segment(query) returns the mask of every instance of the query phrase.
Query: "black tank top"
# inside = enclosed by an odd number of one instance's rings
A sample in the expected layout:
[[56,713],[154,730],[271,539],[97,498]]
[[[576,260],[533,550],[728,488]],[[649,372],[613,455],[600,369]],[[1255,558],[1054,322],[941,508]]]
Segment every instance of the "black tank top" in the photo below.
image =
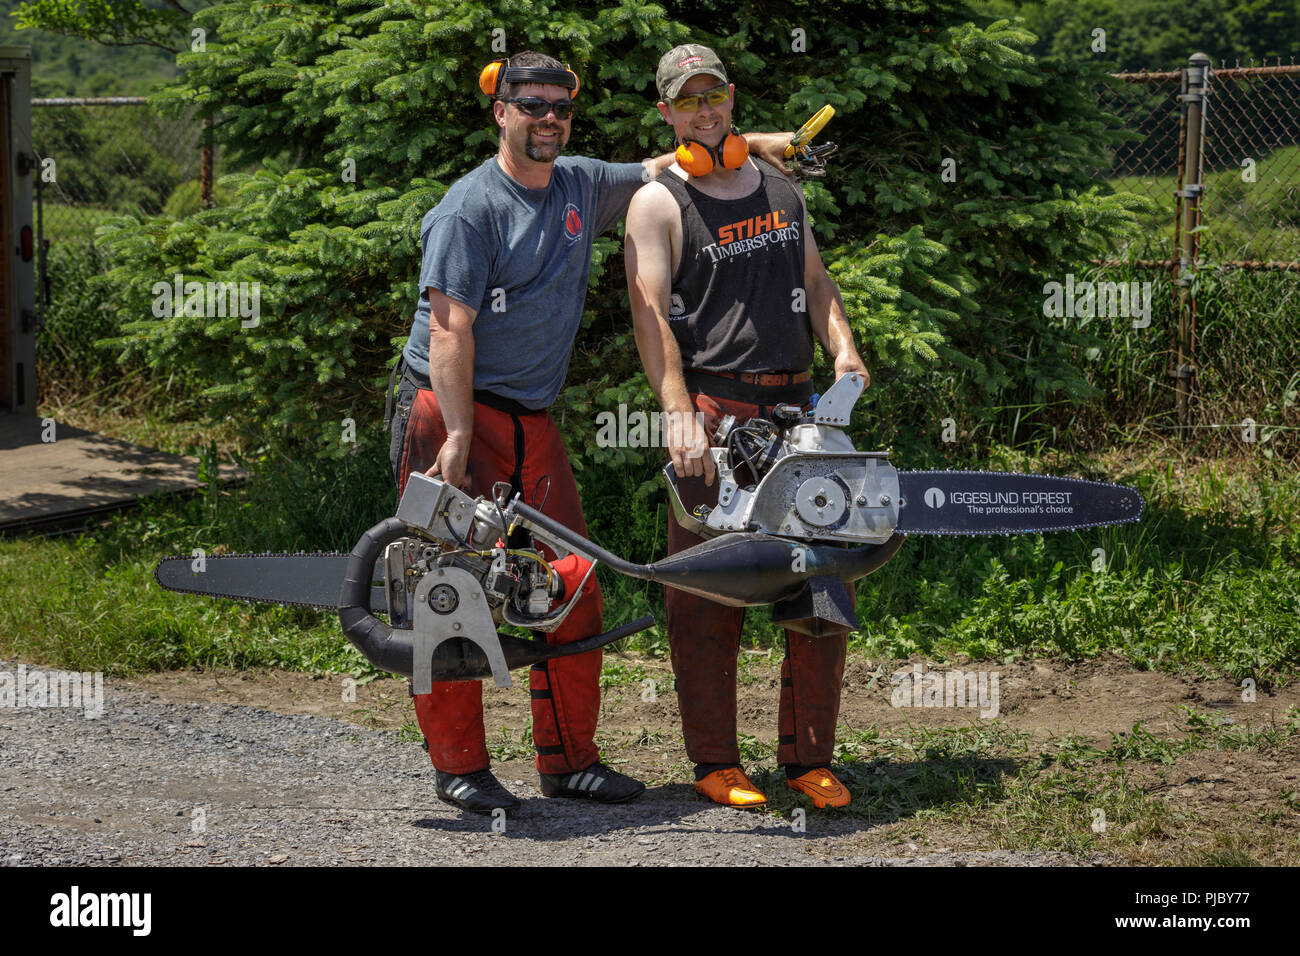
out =
[[672,293],[668,319],[680,349],[684,369],[735,372],[802,372],[811,366],[813,343],[806,302],[802,210],[798,189],[777,168],[757,159],[753,160],[762,175],[759,187],[747,197],[731,200],[712,199],[671,172],[657,178],[675,198],[681,210],[683,240],[680,263],[672,279]]

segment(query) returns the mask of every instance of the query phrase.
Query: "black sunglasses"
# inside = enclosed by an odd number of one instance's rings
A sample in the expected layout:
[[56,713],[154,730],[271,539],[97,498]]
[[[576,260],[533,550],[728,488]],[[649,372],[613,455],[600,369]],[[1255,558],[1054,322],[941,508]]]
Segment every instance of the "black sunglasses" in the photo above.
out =
[[544,119],[548,113],[553,111],[557,120],[567,120],[572,116],[574,104],[571,99],[567,99],[551,102],[539,97],[520,97],[503,100],[506,102],[515,104],[525,113],[535,119]]

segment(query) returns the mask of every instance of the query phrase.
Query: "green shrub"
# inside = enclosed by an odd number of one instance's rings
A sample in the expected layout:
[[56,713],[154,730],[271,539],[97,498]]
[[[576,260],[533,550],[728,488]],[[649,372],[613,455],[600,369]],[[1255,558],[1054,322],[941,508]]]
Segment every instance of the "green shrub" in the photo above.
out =
[[65,241],[51,244],[47,261],[50,297],[43,323],[37,335],[37,353],[41,371],[40,381],[43,389],[67,388],[84,395],[121,379],[123,369],[115,353],[95,343],[118,332],[117,316],[106,304],[111,292],[103,276],[109,267],[107,256],[90,242]]

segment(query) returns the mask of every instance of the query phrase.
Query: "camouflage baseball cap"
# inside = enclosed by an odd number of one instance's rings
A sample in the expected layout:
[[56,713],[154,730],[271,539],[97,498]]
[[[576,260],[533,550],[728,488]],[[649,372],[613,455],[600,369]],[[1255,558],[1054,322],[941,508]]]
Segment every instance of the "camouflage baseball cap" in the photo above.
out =
[[725,83],[729,81],[720,59],[710,48],[697,44],[685,44],[668,51],[659,62],[656,75],[657,88],[662,99],[667,101],[677,97],[685,83],[694,76],[704,74],[716,76]]

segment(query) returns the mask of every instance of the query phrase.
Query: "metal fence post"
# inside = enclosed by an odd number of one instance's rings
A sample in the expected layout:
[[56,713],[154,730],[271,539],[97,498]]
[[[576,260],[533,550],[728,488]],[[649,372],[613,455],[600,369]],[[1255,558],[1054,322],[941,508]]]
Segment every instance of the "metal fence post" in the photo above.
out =
[[1185,138],[1184,163],[1181,173],[1182,187],[1178,192],[1181,220],[1176,224],[1179,237],[1179,265],[1175,283],[1178,288],[1178,326],[1174,375],[1176,379],[1176,404],[1179,439],[1186,439],[1191,431],[1191,400],[1195,371],[1195,280],[1200,235],[1197,229],[1200,219],[1205,126],[1212,61],[1208,55],[1196,52],[1189,59],[1189,66],[1183,70],[1181,101],[1184,119],[1183,134]]

